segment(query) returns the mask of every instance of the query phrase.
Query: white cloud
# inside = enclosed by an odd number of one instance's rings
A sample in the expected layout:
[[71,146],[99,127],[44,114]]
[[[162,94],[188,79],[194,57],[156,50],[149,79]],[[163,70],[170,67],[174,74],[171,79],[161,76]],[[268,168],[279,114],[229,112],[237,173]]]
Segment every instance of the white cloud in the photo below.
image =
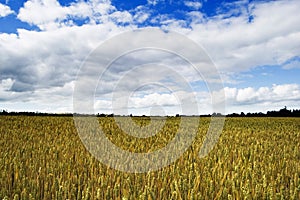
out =
[[31,24],[40,25],[48,24],[49,23],[54,22],[57,20],[63,20],[66,16],[68,12],[68,10],[64,7],[60,6],[59,2],[56,0],[28,0],[30,1],[25,2],[23,7],[19,10],[18,18],[23,21],[27,22]]
[[151,14],[151,12],[147,7],[143,6],[138,6],[138,7],[134,9],[135,13],[133,17],[134,20],[138,23],[142,23],[146,21],[148,18],[149,20],[149,18]]
[[184,5],[188,7],[192,8],[196,10],[200,9],[202,7],[202,3],[198,2],[190,1],[184,1]]
[[104,25],[100,24],[98,25],[86,25],[79,27],[66,27],[50,31],[39,32],[20,29],[18,36],[14,34],[0,34],[1,45],[0,54],[0,60],[1,64],[0,69],[0,79],[10,78],[15,81],[12,90],[20,91],[27,90],[34,90],[40,88],[47,88],[55,86],[60,86],[75,79],[76,73],[85,57],[100,43],[113,35],[123,31],[113,24],[108,24]]
[[10,90],[13,85],[15,81],[13,79],[9,78],[5,79],[2,79],[2,81],[0,81],[0,99],[1,105],[0,109],[6,109],[10,108],[5,105],[9,104],[13,106],[21,102],[27,101],[27,97],[31,94],[33,93],[29,92],[23,92],[21,93],[17,92],[13,92]]
[[[240,15],[225,18],[218,16],[204,20],[200,24],[195,18],[195,22],[191,24],[192,28],[187,35],[192,39],[198,42],[204,46],[221,71],[229,72],[234,71],[241,72],[260,65],[277,65],[291,58],[299,55],[300,49],[299,43],[300,41],[300,22],[299,24],[300,15],[299,11],[300,7],[300,1],[270,1],[272,2],[255,3],[248,5],[249,9],[245,9]],[[249,22],[249,16],[253,16],[253,21]]]
[[3,17],[7,16],[14,13],[14,11],[10,9],[10,7],[6,5],[0,3],[0,18]]
[[6,79],[1,80],[1,82],[0,86],[1,90],[9,90],[13,84],[13,80],[10,78]]
[[230,101],[235,101],[238,91],[238,89],[236,88],[231,88],[225,87],[224,90],[226,99]]
[[253,88],[249,87],[247,88],[246,88],[238,90],[237,97],[236,95],[236,100],[239,102],[245,102],[253,100],[255,97],[255,93]]
[[153,5],[154,6],[158,4],[159,0],[147,0],[147,1],[149,5]]
[[292,99],[299,100],[300,96],[300,90],[299,85],[295,84],[286,84],[284,85],[275,85],[272,87],[272,91],[274,94],[275,98],[278,97],[280,97],[277,99]]
[[18,16],[19,19],[30,24],[38,26],[42,30],[52,30],[60,28],[66,26],[75,26],[74,20],[81,19],[86,19],[88,23],[93,24],[103,24],[110,23],[112,20],[118,23],[132,22],[132,18],[131,14],[127,11],[119,11],[113,6],[112,6],[110,1],[96,0],[83,1],[79,1],[72,3],[68,6],[61,6],[57,0],[28,0],[20,10]]
[[226,98],[229,102],[229,104],[237,104],[241,105],[248,104],[252,104],[254,105],[263,102],[269,102],[270,104],[274,103],[279,102],[291,101],[298,106],[299,106],[300,94],[300,86],[297,84],[287,84],[277,85],[275,84],[271,87],[261,87],[257,89],[251,87],[238,89],[236,88],[231,88],[225,87],[224,92],[225,90]]
[[[226,101],[226,114],[237,112],[266,112],[272,110],[277,110],[282,108],[286,106],[290,109],[299,109],[300,103],[300,84],[283,84],[281,85],[274,85],[270,87],[265,87],[265,86],[257,88],[249,87],[245,88],[225,87],[223,91],[225,93]],[[210,93],[206,92],[197,92],[198,102],[200,106],[202,113],[212,113],[211,106],[212,108]],[[221,91],[216,92],[213,92],[215,98],[217,97]]]
[[204,17],[203,13],[196,11],[191,11],[193,12],[189,12],[187,15],[189,16],[193,23],[199,23],[204,22],[206,21]]
[[174,106],[179,105],[175,96],[171,94],[167,94],[151,93],[153,94],[146,95],[143,97],[133,97],[129,99],[130,103],[129,104],[130,107],[137,108],[149,107],[157,105],[160,106]]
[[0,81],[0,100],[7,100],[12,98],[13,96],[13,94],[9,91],[14,82],[11,78],[7,78],[9,79],[4,79]]
[[[72,3],[69,7],[65,7],[68,8],[68,15],[71,15],[76,17],[83,18],[90,16],[93,16],[93,11],[90,3],[87,3],[83,1],[79,1],[75,3]],[[104,10],[106,9],[102,9],[100,10]],[[109,9],[108,7],[107,9]]]
[[118,23],[131,23],[132,21],[132,15],[127,11],[119,12],[121,11],[117,11],[113,13],[110,16],[110,18],[114,21]]

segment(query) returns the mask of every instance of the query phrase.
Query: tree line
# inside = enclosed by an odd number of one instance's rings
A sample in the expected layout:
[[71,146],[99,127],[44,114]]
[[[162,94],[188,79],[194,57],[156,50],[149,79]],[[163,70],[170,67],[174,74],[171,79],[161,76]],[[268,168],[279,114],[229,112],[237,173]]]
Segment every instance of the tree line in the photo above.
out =
[[254,113],[249,113],[245,114],[244,112],[239,113],[241,114],[235,113],[229,114],[226,116],[231,117],[300,117],[300,109],[296,109],[290,110],[286,108],[288,107],[283,107],[285,108],[278,110],[280,111],[267,111],[267,113],[258,112]]
[[[284,107],[278,111],[269,111],[266,113],[259,112],[251,113],[250,112],[245,114],[244,112],[227,114],[226,117],[300,117],[300,109],[296,109],[290,110],[286,108],[288,107]],[[87,116],[91,116],[91,115],[89,114],[85,114],[67,113],[51,113],[31,112],[16,112],[14,111],[10,112],[6,110],[2,109],[4,110],[0,110],[0,115],[19,116],[67,116],[80,115]],[[113,114],[109,114],[97,113],[99,114],[92,115],[92,117],[93,116],[102,117],[112,117],[117,116]],[[223,116],[225,116],[223,114],[219,113],[212,113],[214,114],[200,115],[200,117]],[[186,116],[182,115],[176,114],[176,117]],[[133,117],[132,113],[128,116]]]

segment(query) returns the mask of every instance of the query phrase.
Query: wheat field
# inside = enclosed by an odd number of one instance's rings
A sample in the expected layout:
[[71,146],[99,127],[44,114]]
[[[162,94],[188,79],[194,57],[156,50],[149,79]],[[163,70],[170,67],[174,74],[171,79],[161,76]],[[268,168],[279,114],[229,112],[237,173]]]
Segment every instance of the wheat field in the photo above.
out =
[[[0,199],[99,199],[103,200],[118,199],[123,200],[128,199],[300,199],[300,118],[226,118],[223,132],[213,150],[205,158],[199,158],[198,154],[205,135],[209,126],[210,118],[201,118],[196,138],[186,152],[172,164],[159,170],[146,173],[127,173],[113,169],[103,164],[96,159],[86,150],[79,137],[72,117],[10,116],[0,116]],[[150,152],[162,148],[174,137],[180,123],[180,118],[168,118],[163,127],[156,135],[145,139],[137,138],[128,135],[117,126],[113,118],[109,117],[98,118],[99,123],[108,138],[116,145],[127,151],[138,152]],[[136,117],[132,120],[140,126],[147,126],[149,119],[144,117]]]

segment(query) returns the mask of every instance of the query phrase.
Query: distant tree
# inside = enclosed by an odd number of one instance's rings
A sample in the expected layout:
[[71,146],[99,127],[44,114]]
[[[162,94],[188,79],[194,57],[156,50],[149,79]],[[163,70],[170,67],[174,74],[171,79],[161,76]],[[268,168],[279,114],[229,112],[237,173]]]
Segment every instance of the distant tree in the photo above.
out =
[[292,116],[295,117],[300,117],[300,109],[298,110],[293,110],[292,112]]
[[233,117],[239,117],[239,114],[235,113],[231,113],[233,114],[229,114],[226,116]]
[[291,111],[287,109],[286,105],[282,110],[281,108],[279,112],[280,116],[291,116]]

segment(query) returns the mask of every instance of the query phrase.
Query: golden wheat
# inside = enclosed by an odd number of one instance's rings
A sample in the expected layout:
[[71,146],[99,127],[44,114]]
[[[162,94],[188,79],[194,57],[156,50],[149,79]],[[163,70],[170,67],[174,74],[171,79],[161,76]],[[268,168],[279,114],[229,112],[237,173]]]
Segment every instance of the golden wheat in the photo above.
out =
[[[98,161],[85,149],[76,131],[72,117],[37,117],[15,116],[0,116],[0,199],[123,199],[264,199],[300,199],[300,118],[227,118],[222,134],[217,144],[207,157],[200,159],[198,155],[202,142],[209,126],[210,118],[201,118],[197,136],[191,147],[175,162],[169,166],[157,171],[139,174],[134,174],[117,171],[104,165]],[[168,118],[164,126],[155,136],[144,139],[131,137],[117,126],[113,118],[99,118],[99,123],[107,136],[114,144],[128,151],[137,152],[149,152],[154,151],[165,146],[176,133],[180,124],[180,118]],[[149,123],[148,118],[135,118],[134,122],[141,126],[145,126]]]

